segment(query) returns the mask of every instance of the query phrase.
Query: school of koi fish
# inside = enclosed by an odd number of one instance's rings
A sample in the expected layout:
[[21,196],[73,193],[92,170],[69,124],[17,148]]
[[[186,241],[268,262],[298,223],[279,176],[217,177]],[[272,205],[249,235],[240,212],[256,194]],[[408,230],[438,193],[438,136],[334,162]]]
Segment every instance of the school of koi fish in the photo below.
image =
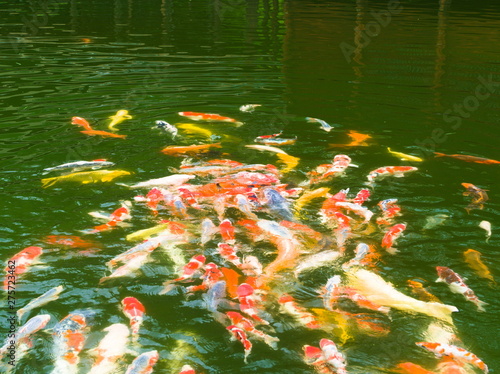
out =
[[[222,142],[184,144],[189,138],[180,134],[202,133],[210,140],[211,132],[202,125],[213,122],[238,127],[245,124],[232,118],[210,113],[178,112],[179,116],[202,124],[181,123],[173,125],[163,120],[156,121],[156,127],[175,144],[158,151],[160,157],[179,157],[179,165],[173,174],[131,184],[116,183],[133,191],[129,201],[118,201],[113,212],[89,212],[100,223],[80,231],[81,235],[50,235],[45,238],[46,247],[29,246],[9,259],[5,268],[4,291],[12,284],[22,287],[26,275],[49,248],[60,246],[91,251],[99,245],[92,239],[112,230],[125,230],[129,249],[108,258],[106,272],[95,287],[103,288],[126,284],[144,264],[155,260],[151,253],[161,251],[168,255],[172,276],[166,279],[155,279],[158,294],[165,298],[182,295],[186,301],[198,300],[228,341],[228,351],[238,351],[243,365],[253,360],[253,345],[261,344],[274,351],[280,351],[280,336],[304,329],[318,331],[319,340],[300,342],[302,349],[297,351],[311,372],[336,374],[377,372],[417,374],[434,373],[447,374],[488,373],[488,366],[460,340],[452,318],[464,305],[447,305],[426,289],[424,282],[411,279],[402,287],[395,287],[379,273],[385,256],[398,256],[397,241],[407,229],[404,210],[394,195],[378,202],[369,200],[378,184],[396,177],[409,177],[419,169],[415,166],[382,166],[374,170],[363,171],[344,153],[335,154],[331,163],[320,165],[308,172],[300,183],[291,187],[286,178],[301,161],[278,147],[301,142],[297,137],[281,137],[282,133],[258,135],[248,149],[275,154],[280,167],[270,164],[247,164],[229,159]],[[33,315],[37,309],[57,300],[66,288],[59,284],[17,310],[19,327],[15,335],[16,361],[20,360],[35,345],[37,332],[50,326],[53,337],[53,374],[72,374],[80,371],[80,354],[85,348],[93,320],[98,317],[92,309],[76,309],[58,322],[48,314]],[[148,315],[139,295],[131,295],[120,300],[124,323],[114,323],[103,329],[104,336],[93,350],[95,359],[89,374],[115,373],[138,374],[154,373],[156,363],[163,359],[158,351],[141,349],[141,328]],[[402,313],[413,318],[426,318],[427,328],[415,335],[414,348],[430,355],[426,362],[392,362],[385,368],[364,367],[351,372],[347,342],[366,337],[381,339],[390,334],[393,313]],[[42,173],[63,173],[42,179],[43,188],[55,186],[63,188],[66,183],[104,183],[131,176],[130,171],[111,169],[116,163],[103,159],[88,161],[75,161],[45,168]],[[481,313],[488,307],[453,269],[436,263],[437,282],[445,282],[451,292],[460,294]],[[109,132],[95,129],[82,117],[73,117],[72,124],[83,127],[84,135],[124,139],[115,126],[133,118],[125,109],[110,117]],[[463,253],[464,262],[480,277],[495,285],[495,279],[477,250],[469,249]],[[316,300],[302,300],[299,294],[309,273],[322,268],[332,275],[322,284],[315,284]],[[465,210],[482,209],[488,198],[486,191],[470,183],[463,183],[464,196],[472,198]],[[347,172],[363,173],[366,187],[356,191],[334,188]],[[369,144],[371,136],[349,130],[350,143],[329,145],[344,150]],[[149,228],[131,231],[134,210],[146,210]],[[314,228],[302,220],[304,208],[317,205],[319,222]],[[475,163],[496,164],[500,162],[473,156],[435,154]],[[196,374],[208,370],[192,362],[184,362],[179,374]],[[425,160],[416,156],[387,149],[393,156],[414,164]],[[424,230],[437,226],[450,217],[438,214],[427,221]],[[305,121],[318,124],[326,133],[336,129],[323,120],[307,117]],[[251,113],[261,105],[250,104],[240,107],[240,111]],[[479,226],[491,237],[491,223],[482,220]],[[8,339],[0,350],[3,361],[12,342]]]

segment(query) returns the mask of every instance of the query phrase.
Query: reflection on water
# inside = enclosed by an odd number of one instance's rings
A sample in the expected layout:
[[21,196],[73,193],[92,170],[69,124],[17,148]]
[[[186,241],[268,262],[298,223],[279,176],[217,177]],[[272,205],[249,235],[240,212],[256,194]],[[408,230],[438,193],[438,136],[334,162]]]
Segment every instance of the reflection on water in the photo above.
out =
[[[158,153],[161,148],[178,143],[153,128],[155,120],[180,122],[179,111],[218,113],[246,122],[241,128],[213,124],[207,128],[216,136],[224,136],[226,157],[249,163],[276,163],[276,156],[241,147],[260,135],[283,131],[283,137],[298,137],[297,143],[283,149],[301,159],[297,169],[283,180],[293,186],[303,182],[306,173],[340,153],[347,153],[359,168],[349,168],[347,175],[328,184],[334,194],[343,187],[356,191],[365,186],[367,172],[383,165],[409,165],[389,154],[387,148],[425,158],[415,176],[378,185],[367,205],[374,211],[379,200],[397,197],[408,229],[398,243],[401,253],[384,259],[381,275],[408,295],[407,279],[425,279],[427,288],[448,304],[460,306],[453,318],[464,345],[488,363],[493,373],[500,365],[496,332],[498,317],[497,290],[478,278],[461,257],[468,247],[479,251],[497,279],[498,256],[496,230],[499,224],[498,166],[469,163],[450,158],[434,158],[432,152],[459,153],[500,160],[498,125],[499,35],[500,5],[485,1],[469,3],[446,0],[424,2],[348,1],[254,0],[56,1],[5,3],[0,7],[1,79],[0,177],[2,184],[0,240],[4,243],[3,261],[28,245],[42,245],[47,235],[81,235],[79,231],[96,225],[89,211],[112,211],[120,201],[134,198],[130,190],[118,185],[67,185],[45,190],[41,188],[42,169],[70,161],[106,158],[134,173],[126,183],[162,177],[179,167],[179,160]],[[59,300],[41,309],[59,320],[74,309],[90,307],[98,313],[85,349],[96,346],[106,325],[124,321],[116,305],[129,293],[141,298],[147,310],[141,351],[159,349],[161,357],[158,370],[175,373],[185,361],[209,373],[272,373],[313,372],[300,357],[303,344],[316,344],[323,336],[300,328],[290,333],[285,326],[274,326],[281,340],[278,351],[256,343],[247,366],[221,326],[194,300],[157,295],[158,285],[173,272],[165,254],[158,254],[138,278],[108,287],[95,287],[106,272],[105,262],[131,245],[123,238],[133,231],[153,225],[147,212],[135,211],[132,226],[96,237],[100,250],[82,255],[67,248],[50,250],[19,287],[18,306],[62,283],[67,290]],[[342,345],[352,372],[375,373],[405,359],[431,367],[436,360],[413,345],[426,321],[421,317],[395,314],[391,334],[382,338],[366,337]],[[434,283],[436,265],[448,266],[465,277],[480,299],[488,302],[485,313],[478,313],[459,296]],[[127,109],[135,117],[119,126],[127,141],[86,137],[69,120],[74,116],[86,117],[96,128],[107,130],[108,118],[121,109]],[[17,373],[39,373],[51,371],[51,335],[44,333],[41,342],[19,364]],[[316,306],[316,289],[338,270],[324,268],[298,282],[296,295]],[[482,210],[464,211],[471,198],[462,196],[464,181],[487,190],[490,199]],[[349,130],[372,136],[368,146],[336,149],[328,145],[349,143]],[[327,233],[318,216],[319,202],[304,210],[304,222]],[[321,118],[335,127],[328,133],[306,122],[305,117]],[[492,222],[494,232],[488,243],[478,225],[483,219]],[[430,217],[445,215],[450,218],[433,229],[423,230]],[[240,104],[262,104],[254,113],[239,113]],[[200,133],[178,142],[208,142]],[[84,351],[82,358],[83,367],[90,366],[94,359]],[[4,308],[0,314],[4,328],[7,314]]]

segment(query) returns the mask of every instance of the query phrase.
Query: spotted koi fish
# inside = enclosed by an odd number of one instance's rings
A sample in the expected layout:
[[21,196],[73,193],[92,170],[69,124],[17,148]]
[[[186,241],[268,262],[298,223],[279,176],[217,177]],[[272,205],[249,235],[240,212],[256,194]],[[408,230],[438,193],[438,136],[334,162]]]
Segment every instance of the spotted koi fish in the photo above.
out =
[[474,354],[462,348],[453,345],[430,342],[417,342],[416,345],[420,347],[424,348],[433,353],[438,357],[447,356],[465,364],[470,364],[484,371],[484,373],[488,373],[488,368],[486,364]]

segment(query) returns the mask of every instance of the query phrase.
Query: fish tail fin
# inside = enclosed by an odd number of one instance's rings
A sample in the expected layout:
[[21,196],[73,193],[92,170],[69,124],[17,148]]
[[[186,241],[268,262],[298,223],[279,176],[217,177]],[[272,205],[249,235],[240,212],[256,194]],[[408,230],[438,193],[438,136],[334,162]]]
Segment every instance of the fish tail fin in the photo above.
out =
[[264,342],[268,345],[273,349],[275,350],[278,349],[277,343],[279,342],[279,338],[268,335],[264,338]]
[[17,314],[18,320],[18,321],[22,321],[21,320],[23,316],[26,312],[27,311],[23,308],[22,308],[18,310],[16,314]]
[[436,158],[437,157],[445,157],[446,155],[447,154],[436,152],[434,152]]
[[42,187],[45,188],[49,187],[55,184],[57,180],[58,177],[54,177],[50,178],[46,178],[41,180],[42,184]]
[[454,312],[458,312],[458,310],[455,306],[443,304],[435,302],[428,302],[426,307],[427,311],[426,314],[431,315],[442,320],[452,323],[451,313]]
[[237,121],[233,123],[236,125],[234,126],[239,127],[241,126],[245,123],[238,121]]
[[392,255],[394,255],[400,251],[395,248],[391,247],[389,248],[388,249],[387,247],[386,252]]
[[485,310],[484,306],[489,304],[485,302],[480,300],[478,300],[474,303],[477,305],[478,311],[483,312],[485,312]]

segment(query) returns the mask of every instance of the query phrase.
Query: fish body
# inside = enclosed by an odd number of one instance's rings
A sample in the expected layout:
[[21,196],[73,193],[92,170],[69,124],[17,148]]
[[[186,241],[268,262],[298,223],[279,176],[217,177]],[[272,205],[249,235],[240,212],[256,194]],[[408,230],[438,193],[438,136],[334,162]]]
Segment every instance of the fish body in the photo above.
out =
[[327,132],[329,132],[334,128],[325,121],[320,119],[310,117],[306,117],[307,122],[312,123],[318,123],[321,125],[321,129]]
[[268,325],[270,323],[263,319],[258,315],[259,311],[257,309],[257,301],[258,299],[252,286],[246,283],[243,283],[238,286],[237,290],[238,300],[240,304],[240,310],[247,315],[251,317],[256,321],[260,323]]
[[487,243],[492,234],[492,227],[490,222],[484,220],[480,222],[479,227],[485,230],[486,232],[486,241]]
[[382,167],[374,170],[369,173],[368,177],[368,181],[371,185],[376,179],[380,179],[387,176],[402,177],[407,173],[418,170],[418,168],[410,166],[385,166],[387,167]]
[[258,107],[263,106],[260,104],[247,104],[239,107],[239,110],[242,112],[246,112],[250,113],[252,112]]
[[200,240],[202,245],[204,245],[211,240],[212,240],[213,236],[219,231],[218,227],[213,223],[213,221],[208,218],[206,218],[202,221],[201,226],[201,236]]
[[496,283],[490,271],[486,265],[485,265],[481,259],[481,253],[473,249],[467,249],[463,254],[465,261],[476,273],[478,275],[482,278],[488,279],[494,283]]
[[183,130],[184,133],[191,135],[198,135],[202,137],[208,138],[212,138],[214,135],[210,130],[188,123],[180,123],[182,124],[177,124],[177,127]]
[[145,240],[151,238],[153,235],[161,233],[167,230],[168,230],[169,224],[167,223],[161,223],[157,225],[146,229],[140,230],[126,236],[126,240],[129,241],[136,241]]
[[172,187],[179,186],[196,177],[194,175],[178,174],[173,174],[166,177],[152,179],[138,183],[134,185],[130,186],[130,188],[143,188],[164,187]]
[[327,197],[329,193],[330,189],[325,187],[321,188],[318,188],[314,190],[310,191],[308,191],[303,194],[295,201],[294,208],[297,211],[299,211],[312,200],[318,198],[323,197]]
[[122,170],[98,170],[96,171],[78,172],[56,177],[41,179],[42,187],[46,188],[52,186],[57,183],[62,182],[79,182],[83,184],[95,183],[100,182],[111,182],[113,179],[131,174],[130,172]]
[[332,263],[336,261],[341,257],[341,253],[339,251],[331,250],[325,250],[327,251],[322,251],[303,258],[302,257],[294,268],[294,274],[297,276],[304,271],[314,269]]
[[337,347],[334,342],[328,339],[321,339],[320,343],[320,347],[323,353],[327,366],[333,369],[336,374],[347,374],[346,363],[345,357],[342,353],[338,351]]
[[363,134],[353,130],[351,130],[346,134],[352,139],[350,143],[344,144],[329,144],[329,146],[333,148],[346,147],[366,146],[370,145],[365,141],[371,138],[373,137],[367,134]]
[[116,114],[110,117],[111,121],[108,126],[108,128],[112,131],[118,131],[116,130],[115,126],[128,119],[132,119],[132,116],[128,114],[128,110],[118,110]]
[[[26,344],[30,346],[29,337],[46,326],[50,320],[51,316],[47,314],[43,315],[38,315],[28,320],[24,325],[19,328],[15,334],[9,333],[4,345],[0,349],[0,359],[9,351],[9,347],[13,344],[17,347],[21,344]],[[19,361],[19,356],[15,358]]]
[[434,374],[436,373],[425,369],[419,365],[409,362],[404,362],[406,363],[401,363],[396,366],[397,370],[397,373],[406,374]]
[[20,308],[17,312],[18,319],[21,320],[23,315],[33,309],[37,308],[46,304],[50,302],[58,299],[60,294],[65,288],[61,285],[53,288],[46,292],[40,296],[32,300],[26,305],[22,308]]
[[100,342],[96,349],[97,357],[91,369],[87,374],[108,374],[115,373],[119,366],[118,360],[119,361],[127,351],[127,346],[129,334],[129,330],[127,326],[123,324],[118,323],[110,325],[103,330],[108,333]]
[[474,209],[483,209],[484,205],[484,201],[485,202],[489,200],[489,198],[486,191],[472,184],[468,183],[462,183],[462,186],[467,189],[463,194],[464,196],[468,196],[472,197],[472,201],[470,203],[465,209],[469,212]]
[[172,136],[172,139],[176,139],[175,138],[178,134],[178,130],[176,126],[172,125],[169,123],[165,121],[161,120],[157,120],[155,123],[157,128],[161,129],[168,133]]
[[388,152],[402,160],[418,162],[422,162],[423,160],[423,159],[418,157],[403,153],[399,152],[391,151],[391,149],[389,148],[387,148]]
[[227,327],[227,330],[229,330],[234,338],[242,343],[242,344],[244,348],[244,362],[247,363],[247,358],[250,353],[252,348],[252,344],[248,339],[246,334],[244,330],[237,326],[233,325]]
[[235,247],[225,243],[219,243],[218,246],[218,252],[223,259],[229,262],[235,266],[239,268],[242,264],[240,258],[237,256]]
[[435,227],[443,224],[449,217],[448,215],[444,214],[438,214],[436,215],[427,217],[425,225],[423,227],[424,230],[427,230],[435,228]]
[[210,144],[195,145],[183,146],[168,146],[160,151],[167,155],[173,156],[194,155],[202,153],[206,153],[210,151],[211,148],[222,148],[221,143],[214,143]]
[[326,285],[322,289],[320,296],[322,297],[325,309],[332,311],[335,309],[334,307],[339,297],[343,292],[343,288],[341,285],[341,279],[340,275],[335,275],[328,279]]
[[159,359],[159,355],[158,351],[154,350],[152,351],[144,352],[134,359],[131,364],[127,368],[125,374],[149,374],[153,373],[153,368]]
[[185,117],[195,121],[218,122],[226,122],[235,124],[237,126],[243,125],[243,123],[238,121],[235,119],[228,117],[222,116],[218,114],[209,113],[189,112],[178,112],[179,115]]
[[191,259],[183,268],[182,274],[178,278],[174,279],[175,282],[184,281],[190,279],[194,276],[196,272],[202,268],[205,263],[206,259],[206,257],[202,255],[196,255],[191,258]]
[[401,208],[396,204],[398,199],[387,199],[379,202],[378,205],[382,212],[382,216],[377,218],[376,222],[380,225],[388,225],[392,224],[394,217],[400,215]]
[[125,264],[113,271],[113,273],[108,276],[101,278],[99,283],[102,283],[107,280],[120,277],[129,276],[135,271],[139,269],[146,262],[150,261],[149,256],[149,252],[137,251],[130,255],[127,259],[128,260]]
[[114,166],[115,164],[111,162],[104,159],[98,159],[91,161],[78,161],[62,164],[54,167],[42,169],[45,171],[43,172],[58,171],[67,171],[65,170],[80,171],[90,169],[95,170],[104,167]]
[[235,228],[232,223],[229,219],[225,219],[220,223],[219,228],[219,230],[222,237],[225,243],[230,244],[234,244],[235,242]]
[[230,311],[226,313],[227,317],[231,320],[232,325],[239,327],[251,335],[263,341],[273,349],[277,349],[276,343],[280,340],[277,338],[269,335],[255,328],[254,323],[239,313],[234,311]]
[[437,282],[442,282],[447,283],[449,287],[452,292],[462,294],[466,300],[470,301],[476,305],[479,311],[484,311],[484,306],[486,303],[478,299],[473,290],[468,287],[460,276],[455,272],[448,267],[444,267],[438,266],[436,268],[439,278],[438,276]]
[[120,135],[104,131],[98,130],[94,130],[86,120],[80,117],[73,117],[72,120],[72,124],[74,124],[82,127],[86,130],[80,131],[80,132],[90,136],[98,135],[99,136],[105,137],[120,138],[125,139],[127,135]]
[[144,318],[145,308],[143,304],[140,301],[133,297],[126,297],[120,301],[123,309],[123,313],[128,317],[130,321],[130,325],[133,339],[136,340],[138,336],[139,330]]
[[407,281],[408,286],[412,289],[412,291],[418,298],[420,300],[427,302],[437,302],[441,303],[441,300],[434,295],[427,291],[421,282],[410,280]]
[[261,151],[266,151],[279,154],[288,155],[286,152],[278,148],[271,146],[267,145],[263,145],[257,144],[258,145],[251,144],[253,145],[245,145],[246,149],[247,148],[255,149]]
[[88,233],[95,233],[104,231],[109,230],[113,228],[118,225],[123,224],[123,221],[131,219],[130,211],[131,203],[128,201],[126,201],[121,204],[121,207],[112,212],[110,215],[104,215],[98,212],[90,212],[89,214],[94,217],[99,218],[104,218],[108,221],[101,225],[95,226],[93,230],[85,231]]
[[281,219],[289,221],[293,221],[294,219],[293,214],[290,208],[290,204],[287,199],[284,198],[279,192],[274,189],[270,188],[266,188],[264,191],[264,195],[267,201],[266,205],[267,205],[271,213],[277,216]]
[[417,342],[416,345],[420,347],[424,348],[433,353],[438,357],[447,356],[462,363],[466,364],[470,364],[481,370],[485,373],[488,373],[488,368],[486,364],[474,354],[462,348],[453,345],[431,342]]
[[449,157],[457,159],[468,162],[471,162],[485,164],[500,164],[500,161],[474,156],[469,155],[455,154],[450,155],[437,152],[433,153],[438,157]]
[[364,218],[364,223],[368,223],[370,220],[374,213],[367,208],[362,206],[359,204],[347,202],[338,202],[337,201],[336,206],[347,210],[352,212]]
[[277,146],[290,145],[295,144],[297,138],[279,138],[277,137],[263,138],[258,137],[254,139],[254,142],[264,144],[270,146]]
[[385,234],[382,240],[381,246],[387,250],[387,252],[394,254],[398,251],[391,246],[393,245],[395,240],[399,237],[406,228],[406,224],[400,223],[402,224],[397,224],[391,227]]
[[[4,281],[3,288],[7,291],[15,288],[18,281],[19,276],[26,272],[31,265],[42,255],[43,251],[41,247],[34,246],[30,246],[25,248],[9,259],[5,268],[3,269],[6,274]],[[14,286],[9,286],[12,284]]]

